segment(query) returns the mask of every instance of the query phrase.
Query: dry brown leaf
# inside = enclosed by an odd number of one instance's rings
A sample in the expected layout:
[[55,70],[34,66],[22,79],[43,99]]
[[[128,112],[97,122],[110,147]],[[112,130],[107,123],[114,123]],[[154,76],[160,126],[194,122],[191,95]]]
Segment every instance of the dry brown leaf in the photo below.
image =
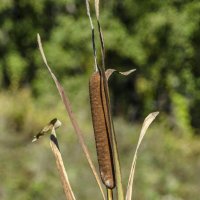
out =
[[115,69],[108,69],[105,71],[106,79],[109,80],[110,76],[114,73],[112,72],[117,72],[121,74],[122,75],[127,76],[137,70],[135,69],[130,70],[123,72],[118,71]]
[[76,200],[76,199],[72,190],[68,177],[67,173],[65,169],[61,153],[60,153],[57,139],[55,131],[55,129],[53,128],[51,133],[50,140],[50,144],[51,148],[56,160],[56,164],[61,178],[62,184],[66,197],[67,200]]

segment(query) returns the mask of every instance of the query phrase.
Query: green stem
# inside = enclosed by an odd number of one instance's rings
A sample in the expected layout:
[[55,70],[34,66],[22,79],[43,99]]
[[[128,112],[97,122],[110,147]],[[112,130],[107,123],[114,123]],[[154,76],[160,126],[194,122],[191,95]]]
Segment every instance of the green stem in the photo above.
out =
[[113,200],[113,190],[108,188],[107,189],[107,200]]

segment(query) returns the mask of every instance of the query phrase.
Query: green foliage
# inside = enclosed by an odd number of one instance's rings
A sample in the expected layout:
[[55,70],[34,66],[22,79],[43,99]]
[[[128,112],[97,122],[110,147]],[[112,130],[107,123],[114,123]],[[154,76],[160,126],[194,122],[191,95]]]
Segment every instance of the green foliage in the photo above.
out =
[[[132,120],[142,120],[147,113],[157,110],[161,112],[161,123],[153,129],[147,137],[139,156],[134,191],[135,199],[140,200],[172,199],[176,200],[185,199],[199,200],[199,168],[200,164],[199,157],[200,150],[199,138],[192,136],[192,132],[200,133],[200,66],[199,54],[200,50],[200,4],[198,0],[188,1],[172,0],[162,1],[116,0],[106,1],[102,0],[100,4],[100,18],[105,40],[106,54],[106,66],[123,71],[132,68],[137,68],[136,72],[127,79],[116,75],[111,78],[110,85],[112,106],[114,114],[120,116],[115,123],[119,143],[124,184],[126,184],[131,163],[133,146],[136,142],[139,131],[138,125],[130,125],[121,118]],[[78,0],[42,0],[38,1],[32,0],[0,0],[0,84],[1,88],[0,101],[1,110],[0,115],[0,180],[0,199],[8,200],[13,199],[21,200],[38,199],[64,199],[63,193],[54,162],[50,153],[48,141],[44,138],[39,145],[30,145],[30,141],[37,131],[52,118],[57,117],[62,121],[64,125],[59,136],[67,170],[74,189],[78,199],[90,199],[94,196],[100,198],[94,181],[75,138],[73,130],[65,113],[54,85],[43,63],[37,47],[36,34],[39,32],[43,40],[44,49],[50,65],[66,89],[78,120],[95,158],[94,144],[88,99],[88,78],[93,70],[93,57],[91,39],[91,32],[88,19],[86,15],[85,2]],[[100,61],[99,42],[97,42],[97,54]],[[98,41],[98,35],[96,30],[96,40]]]
[[[102,0],[100,16],[105,40],[106,50],[106,66],[113,67],[124,71],[132,67],[136,68],[137,72],[126,81],[121,78],[115,77],[111,87],[114,106],[115,114],[123,114],[129,119],[141,119],[149,112],[153,110],[159,110],[173,115],[179,108],[179,112],[185,112],[183,116],[192,116],[186,119],[188,128],[192,126],[198,132],[199,128],[199,124],[196,119],[200,117],[197,107],[199,108],[199,62],[200,6],[199,1],[181,1],[171,0],[163,2],[152,0],[147,2],[143,1],[131,0],[117,1],[112,0],[108,2]],[[21,0],[16,2],[8,1],[2,1],[0,8],[1,19],[0,38],[1,65],[0,72],[0,80],[3,86],[15,89],[29,85],[36,96],[40,95],[48,92],[46,81],[41,79],[44,69],[41,68],[43,64],[36,45],[36,33],[39,32],[44,42],[44,47],[50,64],[53,68],[60,80],[64,80],[73,75],[77,77],[86,76],[91,73],[93,69],[93,63],[90,26],[86,14],[85,3],[77,0],[59,1],[43,0],[38,3],[34,1],[27,1]],[[187,109],[182,110],[181,106],[176,107],[173,94],[176,94],[183,97],[187,103]],[[178,125],[186,122],[177,116]],[[99,42],[97,42],[98,52],[98,57],[100,61]],[[96,31],[96,40],[98,40],[98,35]],[[82,82],[78,81],[77,85]]]
[[[31,143],[33,136],[51,119],[56,116],[64,123],[57,131],[57,135],[67,172],[77,199],[87,200],[95,196],[96,199],[101,199],[101,195],[86,161],[81,150],[73,130],[60,101],[53,101],[55,93],[47,97],[52,100],[51,107],[44,105],[42,107],[40,102],[36,102],[31,96],[30,92],[26,90],[22,90],[17,94],[5,93],[1,93],[0,98],[1,114],[0,133],[0,179],[2,180],[0,184],[0,199],[8,200],[15,199],[19,200],[44,199],[65,199],[55,162],[49,146],[48,136],[43,137],[36,143]],[[200,182],[199,171],[200,160],[199,156],[200,150],[200,145],[199,138],[186,135],[181,137],[175,131],[169,130],[165,124],[154,123],[145,137],[144,141],[138,153],[138,158],[135,177],[133,194],[134,198],[139,200],[148,199],[152,200],[159,199],[191,199],[198,200],[199,196],[199,186]],[[120,117],[114,120],[118,142],[121,161],[123,181],[124,186],[126,186],[135,146],[140,132],[141,124],[133,125],[128,123]],[[93,160],[97,163],[91,120],[89,116],[89,107],[81,107],[76,113],[79,124],[84,133],[84,136],[92,153]],[[72,101],[74,109],[75,105]]]
[[15,89],[14,90],[18,88],[19,84],[20,78],[24,76],[24,73],[23,75],[26,65],[26,60],[21,57],[17,52],[9,52],[11,53],[7,56],[7,60],[8,70],[7,68],[8,73],[10,76],[11,83],[10,83],[11,85],[11,89]]
[[[194,108],[193,99],[197,99],[199,88],[198,80],[199,72],[199,60],[197,60],[197,56],[199,49],[198,45],[200,40],[198,34],[200,30],[198,25],[200,21],[200,5],[198,1],[186,1],[182,2],[174,1],[167,1],[161,4],[159,1],[150,1],[146,2],[136,1],[128,1],[114,5],[113,10],[116,15],[103,23],[117,24],[113,21],[117,21],[119,31],[117,32],[114,30],[106,44],[108,44],[108,54],[121,57],[121,59],[115,59],[110,61],[109,65],[116,66],[122,65],[127,66],[133,65],[137,70],[136,77],[131,87],[129,83],[129,94],[133,88],[135,97],[132,102],[140,107],[137,114],[149,112],[153,109],[157,109],[169,113],[180,112],[185,112],[184,115],[188,116],[187,123],[190,126],[195,116],[199,115],[197,109],[194,115]],[[187,103],[187,109],[177,108],[173,98],[174,93],[184,97]],[[115,41],[116,45],[112,48],[109,44],[112,38],[115,38],[118,33],[122,38]],[[121,92],[116,92],[115,97],[119,99],[119,102],[123,101],[119,94]],[[176,120],[183,124],[186,122],[177,116]],[[193,125],[197,128],[199,124]],[[129,109],[130,105],[126,107]]]

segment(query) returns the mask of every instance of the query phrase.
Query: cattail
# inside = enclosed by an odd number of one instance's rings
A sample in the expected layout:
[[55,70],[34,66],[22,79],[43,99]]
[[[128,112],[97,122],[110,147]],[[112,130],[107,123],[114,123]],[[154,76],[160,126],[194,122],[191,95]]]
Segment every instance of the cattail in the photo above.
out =
[[92,117],[94,132],[96,144],[97,154],[100,174],[103,182],[106,186],[107,187],[111,189],[115,187],[114,172],[113,166],[112,151],[110,142],[109,138],[111,133],[110,132],[110,126],[109,122],[108,109],[105,95],[103,82],[98,72],[93,73],[93,74],[90,79],[89,86],[90,100]]

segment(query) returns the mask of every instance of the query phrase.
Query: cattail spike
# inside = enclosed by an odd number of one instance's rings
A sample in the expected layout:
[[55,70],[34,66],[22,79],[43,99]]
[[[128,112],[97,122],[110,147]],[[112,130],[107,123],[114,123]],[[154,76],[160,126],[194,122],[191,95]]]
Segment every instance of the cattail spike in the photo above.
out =
[[90,99],[92,118],[94,130],[98,160],[100,173],[103,182],[106,186],[106,187],[111,189],[115,187],[113,160],[113,159],[111,146],[109,138],[111,133],[110,134],[110,129],[108,112],[108,108],[106,103],[106,99],[104,89],[103,83],[100,76],[98,72],[96,72],[91,76],[89,84],[90,98]]

